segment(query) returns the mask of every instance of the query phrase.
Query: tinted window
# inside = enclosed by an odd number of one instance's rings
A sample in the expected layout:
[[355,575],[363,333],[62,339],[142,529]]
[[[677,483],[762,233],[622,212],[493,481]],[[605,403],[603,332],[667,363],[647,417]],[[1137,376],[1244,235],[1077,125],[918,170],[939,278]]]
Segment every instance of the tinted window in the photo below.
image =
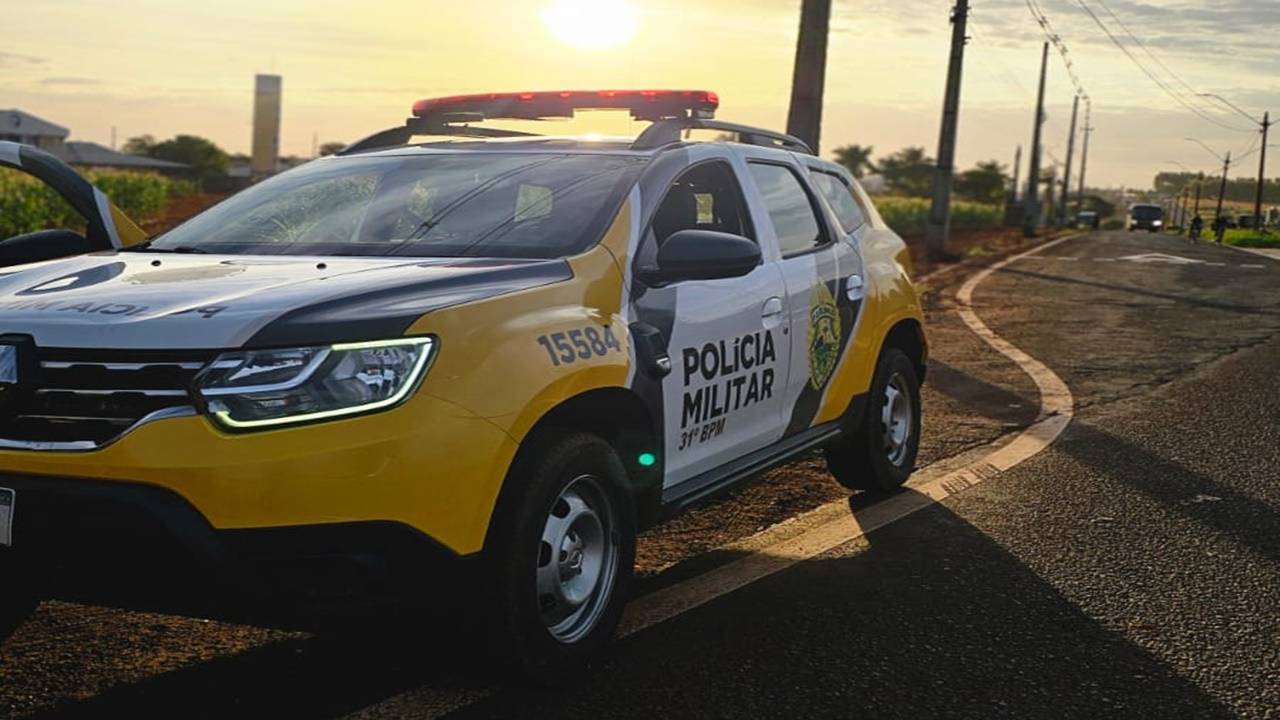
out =
[[826,238],[809,197],[795,172],[787,166],[757,163],[751,163],[751,172],[762,195],[777,236],[781,251],[785,255],[808,250],[823,243]]
[[861,226],[864,222],[862,210],[853,196],[851,188],[845,183],[844,179],[835,174],[815,169],[811,174],[813,185],[824,198],[835,212],[845,232],[851,232]]
[[594,155],[547,155],[476,152],[444,155],[346,158],[313,162],[249,188],[157,239],[151,246],[157,249],[185,248],[214,253],[271,254],[538,257],[559,257],[579,252],[598,240],[644,161],[635,158]]
[[673,183],[653,219],[652,228],[660,246],[672,233],[687,229],[713,230],[748,237],[753,235],[747,220],[741,190],[730,166],[723,162],[709,162],[690,168]]

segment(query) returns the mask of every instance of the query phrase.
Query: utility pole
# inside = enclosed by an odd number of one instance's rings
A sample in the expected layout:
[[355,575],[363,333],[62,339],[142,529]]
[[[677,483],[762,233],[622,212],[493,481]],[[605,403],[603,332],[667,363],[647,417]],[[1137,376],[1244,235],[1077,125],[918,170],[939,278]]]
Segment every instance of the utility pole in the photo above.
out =
[[1030,158],[1029,175],[1024,201],[1023,233],[1025,237],[1034,237],[1038,229],[1040,213],[1039,193],[1041,152],[1041,132],[1044,115],[1043,110],[1049,48],[1050,43],[1047,41],[1043,43],[1042,59],[1035,117],[1033,127],[1033,139]]
[[1201,176],[1197,178],[1194,205],[1193,216],[1199,216],[1200,210],[1201,193],[1203,177]]
[[1091,104],[1086,102],[1086,110],[1085,125],[1082,130],[1083,142],[1080,172],[1079,175],[1079,188],[1077,196],[1077,210],[1083,210],[1083,200],[1085,189],[1085,177],[1089,145],[1089,136],[1095,129],[1091,124]]
[[1255,200],[1254,217],[1254,230],[1262,230],[1264,226],[1262,219],[1262,206],[1264,194],[1266,158],[1268,137],[1268,131],[1271,124],[1268,111],[1264,115],[1261,127],[1262,138],[1260,148],[1259,172]]
[[926,248],[931,259],[942,259],[946,254],[946,242],[949,236],[950,213],[962,75],[968,10],[968,0],[957,0],[951,15],[952,30],[951,47],[939,141],[937,162],[929,222],[926,235]]
[[1215,216],[1215,222],[1222,217],[1222,212],[1223,204],[1231,158],[1230,150],[1225,157],[1223,171]]
[[1073,98],[1073,105],[1064,170],[1059,216],[1059,225],[1066,225],[1068,210],[1068,197],[1076,131],[1078,108],[1080,98],[1078,94]]
[[831,0],[802,0],[801,17],[795,60],[792,89],[787,124],[787,132],[807,143],[816,155],[819,151],[819,145],[830,16]]
[[1188,206],[1190,191],[1189,185],[1184,185],[1182,197],[1179,228],[1185,227],[1188,223]]
[[1022,148],[1020,143],[1016,148],[1013,166],[1013,173],[1010,204],[1017,204],[1018,200],[1018,191],[1020,176],[1020,168],[1022,152]]

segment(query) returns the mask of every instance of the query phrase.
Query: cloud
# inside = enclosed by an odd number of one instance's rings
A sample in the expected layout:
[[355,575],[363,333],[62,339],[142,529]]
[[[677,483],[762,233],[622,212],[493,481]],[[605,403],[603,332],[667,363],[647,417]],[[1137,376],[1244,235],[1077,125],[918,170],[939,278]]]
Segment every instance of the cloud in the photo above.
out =
[[41,65],[47,62],[46,59],[33,56],[5,51],[0,51],[0,67],[12,67]]
[[40,81],[40,85],[53,86],[75,86],[96,85],[101,84],[99,80],[89,78],[77,77],[46,77]]

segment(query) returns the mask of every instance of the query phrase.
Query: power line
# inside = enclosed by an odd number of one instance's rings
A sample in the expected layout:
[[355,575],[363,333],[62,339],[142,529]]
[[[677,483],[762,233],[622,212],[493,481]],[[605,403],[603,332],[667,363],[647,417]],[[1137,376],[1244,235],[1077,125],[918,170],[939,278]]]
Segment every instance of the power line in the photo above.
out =
[[1115,35],[1084,0],[1076,0],[1080,7],[1091,17],[1094,22],[1107,36],[1114,45],[1119,49],[1150,79],[1163,90],[1166,94],[1184,107],[1203,119],[1222,128],[1238,132],[1253,132],[1253,129],[1243,129],[1223,122],[1187,102],[1184,98],[1137,58]]
[[1059,34],[1054,31],[1048,18],[1037,0],[1025,0],[1026,5],[1033,17],[1040,26],[1046,37],[1055,47],[1062,59],[1069,77],[1078,95],[1088,99],[1088,94],[1085,90],[1074,68],[1074,63],[1064,42]]

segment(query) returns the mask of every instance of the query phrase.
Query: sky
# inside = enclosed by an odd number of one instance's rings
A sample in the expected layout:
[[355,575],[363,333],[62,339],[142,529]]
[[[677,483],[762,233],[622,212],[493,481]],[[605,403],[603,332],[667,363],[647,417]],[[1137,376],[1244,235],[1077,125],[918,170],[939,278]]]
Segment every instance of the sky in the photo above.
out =
[[[254,73],[278,73],[284,77],[282,153],[309,156],[315,140],[348,142],[402,122],[415,99],[456,93],[509,90],[620,88],[710,89],[721,94],[720,118],[784,130],[800,0],[366,0],[222,0],[211,4],[176,0],[42,0],[12,4],[4,10],[6,42],[0,48],[0,109],[18,108],[72,129],[72,138],[110,144],[114,126],[119,143],[141,133],[163,139],[183,132],[208,137],[232,153],[249,151]],[[1042,32],[1028,5],[1039,6],[1068,49],[1075,73],[1091,98],[1093,127],[1088,166],[1089,185],[1148,187],[1158,171],[1221,169],[1211,152],[1184,138],[1196,137],[1218,153],[1247,151],[1258,138],[1248,119],[1193,93],[1215,92],[1252,114],[1280,109],[1280,0],[973,0],[963,85],[957,162],[962,168],[990,158],[1010,165],[1017,145],[1030,146]],[[822,143],[823,155],[848,142],[873,146],[878,157],[913,144],[935,154],[948,55],[950,0],[833,0]],[[1049,59],[1045,128],[1046,162],[1065,160],[1073,86],[1056,51]],[[593,113],[549,132],[635,132],[635,126],[615,114]],[[1181,105],[1132,63],[1081,7],[1090,6],[1123,44],[1204,118]],[[1256,175],[1256,151],[1237,170]],[[1144,42],[1145,50],[1123,33],[1121,22]]]

